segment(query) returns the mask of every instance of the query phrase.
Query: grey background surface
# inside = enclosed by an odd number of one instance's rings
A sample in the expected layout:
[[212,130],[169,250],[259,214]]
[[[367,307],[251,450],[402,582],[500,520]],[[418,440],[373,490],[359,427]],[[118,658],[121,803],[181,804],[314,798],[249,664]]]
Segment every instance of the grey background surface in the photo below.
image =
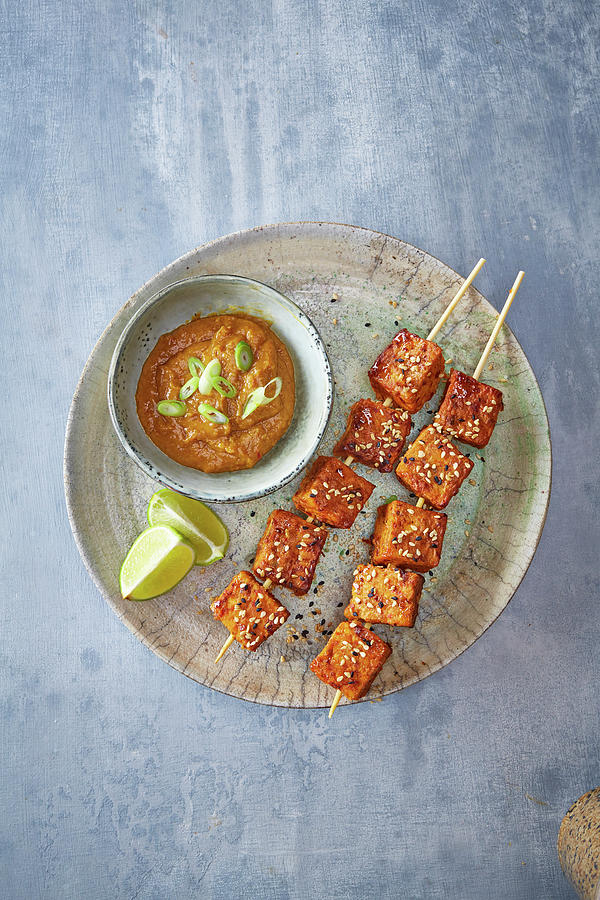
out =
[[[26,1],[4,4],[1,49],[2,289],[0,295],[3,382],[0,517],[2,608],[0,882],[7,898],[472,898],[566,898],[572,895],[557,864],[554,840],[570,801],[600,782],[597,530],[598,388],[598,5],[591,2],[363,2],[359,0],[131,3]],[[110,317],[144,280],[187,249],[228,232],[260,223],[308,218],[352,222],[388,232],[422,247],[465,274],[481,254],[489,259],[477,285],[498,306],[520,267],[527,273],[510,320],[541,381],[551,422],[554,453],[553,495],[545,532],[530,571],[502,617],[470,650],[440,673],[390,699],[339,711],[330,723],[322,712],[272,710],[215,694],[183,678],[141,646],[103,602],[81,565],[67,522],[62,490],[62,444],[70,399],[86,357]]]

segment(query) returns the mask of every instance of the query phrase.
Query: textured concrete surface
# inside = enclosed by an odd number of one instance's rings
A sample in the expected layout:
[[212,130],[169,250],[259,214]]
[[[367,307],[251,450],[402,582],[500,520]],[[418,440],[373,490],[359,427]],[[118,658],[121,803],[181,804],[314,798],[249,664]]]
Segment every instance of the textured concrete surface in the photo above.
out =
[[[3,256],[0,302],[4,398],[0,489],[2,634],[0,879],[7,898],[462,898],[569,898],[554,849],[560,819],[572,799],[600,782],[597,532],[598,374],[598,7],[591,2],[317,2],[53,2],[4,4],[0,83]],[[528,273],[510,320],[540,379],[551,419],[555,458],[553,498],[542,543],[522,587],[493,628],[450,667],[395,697],[340,712],[330,724],[322,713],[272,710],[218,695],[187,681],[143,648],[103,603],[81,565],[66,519],[62,490],[62,441],[71,394],[94,340],[127,296],[155,271],[188,248],[226,232],[262,222],[304,218],[348,221],[387,231],[423,247],[463,272],[485,254],[480,289],[498,304],[520,266]]]

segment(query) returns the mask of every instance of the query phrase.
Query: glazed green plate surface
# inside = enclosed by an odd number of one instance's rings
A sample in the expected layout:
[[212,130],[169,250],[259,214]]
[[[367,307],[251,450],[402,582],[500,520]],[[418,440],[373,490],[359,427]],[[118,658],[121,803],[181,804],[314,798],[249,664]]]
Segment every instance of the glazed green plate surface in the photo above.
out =
[[[309,314],[325,341],[335,380],[334,410],[319,451],[330,453],[353,400],[372,396],[367,376],[369,366],[400,326],[426,336],[461,283],[461,276],[427,253],[389,236],[350,226],[321,223],[293,223],[262,227],[227,236],[187,254],[154,277],[134,295],[111,322],[91,354],[74,397],[69,418],[65,450],[65,487],[71,524],[81,555],[97,586],[121,620],[150,649],[182,673],[204,685],[247,700],[280,706],[315,707],[330,705],[334,692],[308,671],[309,662],[326,643],[320,629],[330,630],[340,621],[356,563],[366,562],[377,505],[392,495],[409,498],[393,474],[382,475],[360,466],[360,473],[375,483],[375,492],[351,531],[331,531],[310,594],[301,599],[284,590],[275,591],[291,612],[289,621],[255,653],[245,653],[236,643],[217,666],[213,661],[228,632],[210,615],[209,602],[241,568],[249,568],[268,514],[276,507],[292,508],[291,497],[300,478],[265,498],[246,503],[214,507],[229,529],[231,540],[226,559],[207,568],[196,567],[172,592],[153,601],[134,603],[120,599],[118,573],[129,545],[145,526],[146,503],[158,486],[126,455],[112,429],[106,401],[106,382],[110,359],[119,336],[134,311],[166,284],[197,274],[239,274],[270,284],[292,299]],[[454,659],[482,634],[509,602],[533,557],[543,526],[550,490],[551,454],[548,424],[541,393],[526,356],[508,327],[503,328],[484,379],[503,390],[505,407],[488,448],[472,455],[476,467],[446,511],[450,515],[441,564],[427,580],[415,629],[374,628],[392,645],[393,653],[374,683],[367,700],[397,691],[427,676]],[[473,371],[493,325],[496,311],[472,286],[436,340],[458,369]],[[430,419],[439,402],[439,395],[415,417],[413,434]],[[499,290],[496,305],[505,299]]]

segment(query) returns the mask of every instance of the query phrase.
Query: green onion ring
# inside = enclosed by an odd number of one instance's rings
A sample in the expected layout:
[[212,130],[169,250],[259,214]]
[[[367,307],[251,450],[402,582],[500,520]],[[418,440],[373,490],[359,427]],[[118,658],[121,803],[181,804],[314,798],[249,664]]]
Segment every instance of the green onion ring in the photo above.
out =
[[198,406],[198,411],[201,416],[208,421],[214,424],[226,424],[230,419],[223,413],[207,402],[201,402]]
[[[275,399],[279,396],[282,388],[282,379],[279,377],[275,377],[266,384],[263,389],[265,396],[265,402],[268,403]],[[275,383],[275,392],[272,397],[267,397],[266,394],[271,384]]]
[[[275,377],[264,386],[256,389],[250,394],[246,402],[242,416],[242,420],[246,418],[253,413],[256,409],[273,401],[280,394],[282,387],[282,379],[279,377]],[[266,392],[272,384],[275,384],[275,392],[273,396],[267,397]]]
[[200,377],[198,390],[202,394],[206,395],[210,394],[214,387],[213,382],[214,379],[221,374],[221,364],[219,360],[214,358],[209,361]]
[[164,400],[157,403],[157,407],[156,408],[159,414],[170,417],[178,417],[184,415],[186,411],[186,403],[176,400]]
[[262,405],[259,398],[258,394],[262,391],[262,387],[253,392],[247,399],[241,419],[243,420],[249,416],[258,408]]
[[215,390],[223,397],[231,398],[235,396],[237,392],[235,386],[225,378],[219,375],[212,379],[212,383]]
[[183,401],[187,400],[195,393],[198,388],[199,382],[199,378],[196,374],[188,380],[181,388],[179,394],[179,399]]
[[188,360],[188,368],[192,376],[197,376],[199,372],[202,373],[204,369],[204,365],[200,359],[192,356]]
[[242,371],[248,371],[252,365],[254,358],[253,352],[251,346],[245,341],[240,341],[236,346],[234,351],[236,366]]

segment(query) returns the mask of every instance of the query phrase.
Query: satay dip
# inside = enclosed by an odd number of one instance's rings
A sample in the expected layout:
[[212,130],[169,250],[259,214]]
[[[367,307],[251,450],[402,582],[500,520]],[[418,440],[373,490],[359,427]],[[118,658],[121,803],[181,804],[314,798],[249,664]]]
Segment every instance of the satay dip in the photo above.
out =
[[272,330],[269,323],[256,317],[239,314],[216,314],[196,317],[160,337],[143,366],[136,393],[137,413],[146,434],[167,456],[179,463],[209,473],[228,472],[252,468],[284,435],[292,420],[295,402],[295,383],[293,362],[284,343]]

